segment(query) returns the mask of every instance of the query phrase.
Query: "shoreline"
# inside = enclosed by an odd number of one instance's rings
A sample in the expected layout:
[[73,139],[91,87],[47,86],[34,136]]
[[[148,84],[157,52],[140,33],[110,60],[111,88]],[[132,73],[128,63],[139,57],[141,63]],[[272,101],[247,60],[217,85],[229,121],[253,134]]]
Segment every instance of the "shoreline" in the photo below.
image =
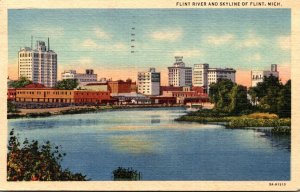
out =
[[20,112],[16,113],[7,113],[7,119],[29,118],[30,118],[56,116],[57,115],[78,114],[88,113],[92,112],[96,112],[114,110],[133,109],[154,108],[166,108],[185,107],[182,105],[170,105],[172,106],[164,105],[112,105],[114,106],[108,105],[110,106],[74,106],[55,108],[32,109],[20,109]]

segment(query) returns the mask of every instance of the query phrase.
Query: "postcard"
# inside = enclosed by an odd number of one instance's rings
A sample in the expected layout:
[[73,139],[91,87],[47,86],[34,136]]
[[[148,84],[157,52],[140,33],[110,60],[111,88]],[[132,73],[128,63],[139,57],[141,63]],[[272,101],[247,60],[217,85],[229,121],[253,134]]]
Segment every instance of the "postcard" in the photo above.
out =
[[200,191],[237,190],[296,191],[300,189],[299,180],[300,166],[298,161],[300,145],[298,123],[300,104],[298,100],[300,73],[299,60],[300,3],[290,0],[274,1],[264,0],[260,1],[228,0],[181,1],[167,0],[151,1],[111,0],[31,1],[1,0],[0,48],[1,78],[1,116],[3,124],[1,131],[1,166],[0,170],[1,190],[48,190],[155,191]]

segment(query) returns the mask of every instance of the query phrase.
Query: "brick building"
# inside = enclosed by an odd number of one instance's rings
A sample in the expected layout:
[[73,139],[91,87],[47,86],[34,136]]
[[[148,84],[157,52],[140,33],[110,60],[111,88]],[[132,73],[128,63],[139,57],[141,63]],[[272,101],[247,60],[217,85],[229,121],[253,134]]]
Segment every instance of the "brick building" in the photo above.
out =
[[115,81],[109,81],[108,84],[108,89],[110,92],[111,93],[127,93],[136,92],[137,86],[136,87],[136,82],[131,82],[133,81],[129,79],[125,81],[121,80]]
[[15,93],[15,102],[42,103],[53,103],[76,104],[96,104],[105,103],[109,102],[111,98],[110,96],[110,92],[106,91],[79,90],[62,90],[51,88],[46,88],[41,85],[36,84],[32,84],[23,88],[11,89],[8,90],[8,95]]

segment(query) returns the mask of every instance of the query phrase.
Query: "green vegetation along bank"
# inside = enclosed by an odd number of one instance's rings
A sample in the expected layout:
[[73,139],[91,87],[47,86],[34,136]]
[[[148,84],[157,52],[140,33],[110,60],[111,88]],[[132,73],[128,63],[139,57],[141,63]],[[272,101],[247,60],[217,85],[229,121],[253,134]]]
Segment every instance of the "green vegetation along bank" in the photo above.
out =
[[182,116],[179,118],[175,119],[175,121],[185,121],[203,123],[214,124],[218,124],[222,123],[228,128],[255,128],[259,127],[263,128],[268,127],[272,127],[271,132],[275,134],[290,134],[291,120],[290,118],[279,118],[276,114],[262,113],[254,113],[247,115],[232,116],[225,113],[219,113],[213,110],[200,110],[200,111],[188,113],[187,115]]

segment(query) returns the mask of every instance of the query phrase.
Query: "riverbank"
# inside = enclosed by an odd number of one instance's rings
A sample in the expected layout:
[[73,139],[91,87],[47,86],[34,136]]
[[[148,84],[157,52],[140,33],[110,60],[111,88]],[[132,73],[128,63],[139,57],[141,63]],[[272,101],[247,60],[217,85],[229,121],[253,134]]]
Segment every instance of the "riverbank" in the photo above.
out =
[[107,110],[119,110],[128,109],[149,108],[155,108],[176,107],[182,107],[182,105],[174,105],[170,106],[160,105],[108,105],[106,106],[73,106],[67,107],[53,108],[33,109],[19,109],[19,113],[8,113],[7,115],[7,119],[24,118],[25,118],[46,117],[55,115],[76,114],[95,112]]
[[247,115],[234,116],[221,113],[217,113],[211,110],[204,110],[202,111],[192,112],[175,119],[175,121],[179,121],[196,122],[206,124],[222,124],[227,128],[236,129],[241,128],[245,129],[260,128],[270,128],[271,133],[276,134],[282,134],[286,135],[291,133],[291,118],[279,118],[276,114],[260,113],[255,113]]

